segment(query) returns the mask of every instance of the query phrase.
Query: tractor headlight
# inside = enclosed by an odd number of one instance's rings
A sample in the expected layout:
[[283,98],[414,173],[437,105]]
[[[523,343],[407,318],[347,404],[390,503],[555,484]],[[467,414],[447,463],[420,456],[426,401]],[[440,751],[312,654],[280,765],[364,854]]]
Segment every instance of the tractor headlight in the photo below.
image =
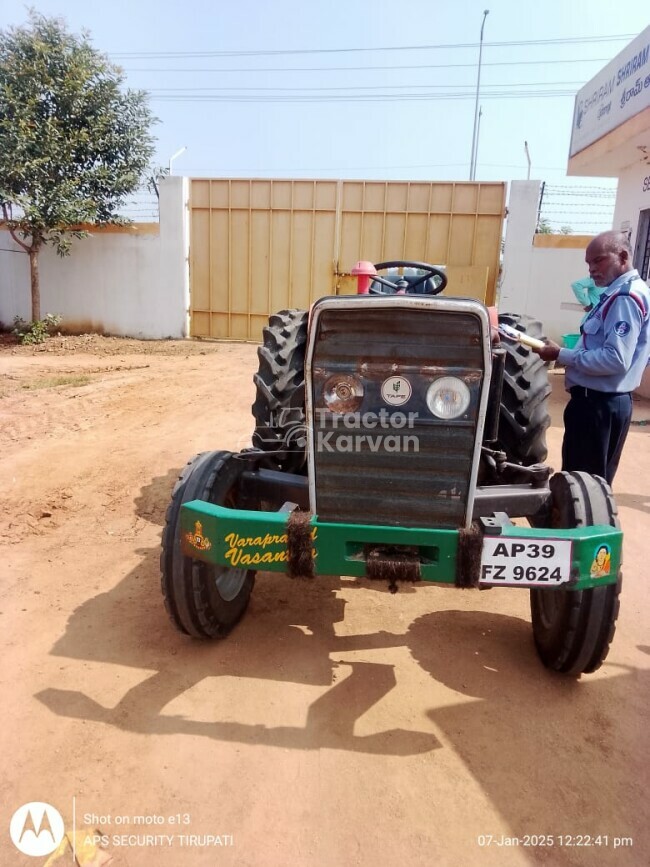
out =
[[426,401],[429,410],[437,417],[444,420],[455,419],[463,415],[468,409],[471,397],[469,389],[465,382],[456,377],[446,376],[434,381],[427,390]]
[[361,405],[364,391],[362,382],[355,376],[343,374],[335,374],[327,379],[323,387],[323,400],[330,411],[339,414],[356,412]]

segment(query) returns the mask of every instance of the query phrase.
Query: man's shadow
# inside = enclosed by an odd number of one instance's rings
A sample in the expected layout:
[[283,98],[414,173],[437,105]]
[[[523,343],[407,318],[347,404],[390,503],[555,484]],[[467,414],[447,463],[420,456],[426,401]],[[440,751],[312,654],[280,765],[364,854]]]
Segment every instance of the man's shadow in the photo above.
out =
[[650,494],[639,494],[621,493],[617,492],[615,495],[615,499],[618,506],[634,509],[646,514],[650,514]]
[[[463,697],[459,703],[430,710],[427,714],[453,746],[494,807],[507,819],[514,835],[538,834],[573,835],[632,834],[637,854],[648,824],[633,806],[645,804],[650,777],[645,761],[650,743],[646,721],[649,671],[606,663],[600,673],[576,679],[558,675],[543,668],[534,651],[530,623],[504,615],[452,610],[424,615],[413,622],[408,633],[408,645],[416,660],[436,680]],[[648,654],[650,648],[638,648]]]

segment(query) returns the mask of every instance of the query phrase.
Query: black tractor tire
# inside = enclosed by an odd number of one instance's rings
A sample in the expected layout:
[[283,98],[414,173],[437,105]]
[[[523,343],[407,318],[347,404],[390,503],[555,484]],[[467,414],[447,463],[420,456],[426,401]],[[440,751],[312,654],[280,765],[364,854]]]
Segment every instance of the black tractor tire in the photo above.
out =
[[236,507],[238,480],[246,464],[230,452],[212,451],[196,455],[185,467],[173,490],[162,538],[161,569],[161,585],[165,606],[173,625],[182,633],[199,639],[220,638],[228,634],[245,613],[255,581],[255,572],[205,563],[183,555],[181,548],[180,512],[182,504],[197,499],[220,505]]
[[[546,365],[538,355],[525,345],[504,339],[500,342],[506,353],[498,433],[498,444],[512,462],[527,465],[544,462],[547,456],[546,431],[550,423],[547,400],[551,390]],[[541,323],[531,317],[515,314],[499,314],[499,324],[506,324],[535,338],[544,339]]]
[[[614,634],[619,608],[619,597],[622,578],[619,571],[616,583],[579,591],[531,588],[530,597],[534,640],[539,656],[546,667],[561,673],[574,676],[595,671],[606,658]],[[581,472],[559,472],[550,479],[553,502],[549,525],[555,528],[571,528],[598,525],[619,526],[617,508],[610,488],[604,479]]]
[[292,309],[273,314],[263,332],[263,343],[258,349],[259,367],[254,379],[257,391],[252,410],[255,421],[255,428],[252,439],[253,447],[269,452],[267,466],[295,473],[306,474],[305,379],[304,369],[307,338],[307,311]]

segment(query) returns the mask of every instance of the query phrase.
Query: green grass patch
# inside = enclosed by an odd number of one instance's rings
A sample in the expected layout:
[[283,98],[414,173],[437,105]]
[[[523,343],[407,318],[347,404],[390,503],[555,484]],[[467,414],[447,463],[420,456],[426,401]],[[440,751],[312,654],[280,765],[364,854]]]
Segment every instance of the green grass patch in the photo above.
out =
[[22,384],[22,388],[31,390],[48,388],[67,387],[77,387],[87,385],[91,380],[90,376],[83,374],[66,375],[46,377]]

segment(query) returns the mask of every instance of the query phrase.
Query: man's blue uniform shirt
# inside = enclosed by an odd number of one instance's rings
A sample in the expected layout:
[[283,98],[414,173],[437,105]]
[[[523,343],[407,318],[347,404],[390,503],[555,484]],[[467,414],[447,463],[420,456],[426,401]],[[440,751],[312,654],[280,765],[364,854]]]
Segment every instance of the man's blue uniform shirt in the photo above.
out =
[[566,366],[565,383],[567,390],[574,386],[582,386],[602,392],[630,392],[639,386],[650,354],[650,290],[636,270],[631,270],[614,280],[603,292],[599,302],[582,323],[580,340],[573,349],[561,348],[557,360]]

